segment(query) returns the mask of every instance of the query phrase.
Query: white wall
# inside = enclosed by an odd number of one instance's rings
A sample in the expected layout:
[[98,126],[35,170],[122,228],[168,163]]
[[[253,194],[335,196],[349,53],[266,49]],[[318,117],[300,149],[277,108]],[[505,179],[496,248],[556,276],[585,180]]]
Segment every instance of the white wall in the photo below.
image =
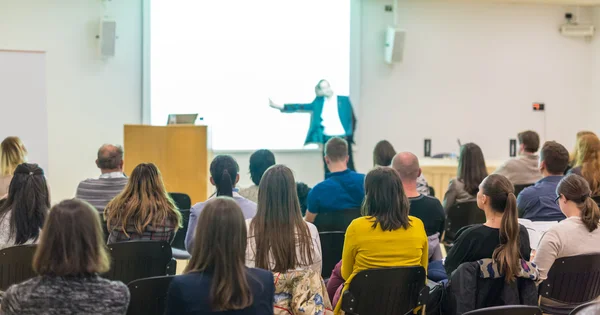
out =
[[[123,123],[141,123],[141,70],[142,21],[140,0],[115,1],[107,2],[106,9],[101,0],[1,0],[0,8],[0,49],[42,50],[47,52],[47,95],[49,138],[49,178],[54,202],[73,196],[78,182],[84,178],[99,176],[94,163],[96,151],[102,143],[121,143],[123,138]],[[118,37],[116,57],[105,60],[98,58],[96,37],[100,18],[106,14],[116,20]]]
[[[592,44],[592,52],[593,56],[592,65],[593,76],[592,83],[592,101],[590,105],[590,116],[589,114],[591,128],[596,131],[600,131],[598,126],[600,126],[600,34],[597,34]],[[600,32],[600,7],[594,8],[594,23],[596,27],[597,32]]]

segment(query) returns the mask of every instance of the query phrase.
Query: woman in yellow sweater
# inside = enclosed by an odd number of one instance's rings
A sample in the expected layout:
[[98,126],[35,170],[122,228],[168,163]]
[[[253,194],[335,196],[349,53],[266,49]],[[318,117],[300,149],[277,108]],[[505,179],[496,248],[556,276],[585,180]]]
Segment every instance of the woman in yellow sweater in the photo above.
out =
[[[346,281],[342,290],[336,293],[336,297],[346,290],[356,274],[363,270],[389,267],[410,266],[423,266],[427,271],[428,257],[428,242],[423,223],[420,219],[408,215],[410,203],[404,192],[400,177],[394,169],[387,167],[380,167],[368,172],[365,181],[365,190],[366,196],[362,208],[363,217],[354,220],[346,231],[342,257],[341,275]],[[340,314],[341,306],[341,296],[335,308],[335,314]]]

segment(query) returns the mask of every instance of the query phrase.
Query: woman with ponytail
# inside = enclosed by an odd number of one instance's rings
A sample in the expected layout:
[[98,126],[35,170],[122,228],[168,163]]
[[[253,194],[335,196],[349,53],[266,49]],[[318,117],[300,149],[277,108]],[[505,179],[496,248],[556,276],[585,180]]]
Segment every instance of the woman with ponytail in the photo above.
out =
[[[251,219],[256,215],[257,207],[255,203],[245,198],[239,194],[239,190],[235,187],[239,180],[239,166],[234,158],[229,155],[217,155],[210,164],[210,183],[215,186],[216,191],[209,200],[215,197],[222,196],[232,197],[240,207],[245,219]],[[193,247],[195,232],[199,216],[205,206],[207,201],[196,203],[190,210],[190,215],[187,233],[185,240],[186,250],[191,251]]]
[[549,270],[556,259],[564,257],[596,253],[600,253],[600,230],[598,227],[600,219],[600,211],[597,204],[591,197],[591,191],[588,182],[582,177],[578,175],[572,174],[563,178],[560,182],[557,188],[557,197],[556,201],[560,208],[567,218],[551,228],[545,233],[540,242],[533,262],[537,265],[540,273],[540,281],[545,280]]
[[529,238],[526,228],[518,224],[518,216],[513,184],[505,177],[497,174],[493,174],[484,179],[480,186],[477,195],[477,206],[485,212],[486,223],[467,227],[458,232],[457,240],[447,256],[445,263],[445,267],[449,276],[460,264],[487,258],[493,258],[498,264],[508,282],[513,281],[520,268],[519,262],[521,258],[528,261],[530,257],[530,247]]

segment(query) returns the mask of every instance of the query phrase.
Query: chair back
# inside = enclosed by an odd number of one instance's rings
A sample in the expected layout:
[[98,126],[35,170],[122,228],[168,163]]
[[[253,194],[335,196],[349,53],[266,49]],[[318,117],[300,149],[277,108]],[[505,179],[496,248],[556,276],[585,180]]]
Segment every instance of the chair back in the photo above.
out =
[[185,240],[188,229],[188,225],[190,216],[190,209],[182,209],[178,210],[180,211],[182,218],[182,227],[178,229],[176,233],[173,241],[170,245],[174,248],[181,249],[185,249]]
[[536,306],[514,305],[510,305],[506,306],[501,306],[485,308],[464,313],[464,315],[508,315],[506,314],[515,315],[542,315],[542,311]]
[[479,209],[476,201],[468,201],[470,202],[458,203],[450,207],[447,212],[445,223],[445,231],[444,242],[449,245],[455,241],[457,232],[463,227],[480,223],[485,223],[485,212]]
[[164,315],[166,308],[166,300],[169,286],[174,276],[158,276],[160,277],[155,277],[140,279],[130,282],[128,286],[130,293],[130,301],[127,313],[127,315]]
[[588,303],[584,304],[577,307],[571,311],[570,315],[595,315],[600,314],[600,302],[593,301],[595,302],[593,302]]
[[169,193],[169,194],[175,203],[178,209],[182,209],[189,210],[192,206],[191,202],[191,198],[187,194],[183,193],[179,193],[171,192],[173,193]]
[[[591,301],[600,296],[600,254],[592,254],[588,255],[582,255],[560,258],[556,259],[549,271],[547,279],[539,286],[540,295],[546,298],[565,304],[579,304]],[[542,309],[546,312],[543,304]]]
[[172,253],[171,246],[166,241],[129,241],[110,244],[108,246],[112,260],[111,269],[103,276],[111,280],[115,280],[127,283],[139,279],[160,276],[164,276],[168,274],[167,266],[171,263],[172,257]]
[[342,298],[342,309],[348,314],[355,314],[366,315],[370,314],[387,315],[406,314],[413,309],[427,302],[429,289],[425,286],[426,276],[425,269],[421,266],[415,266],[413,267],[401,267],[381,269],[374,269],[362,271],[356,274]]
[[345,231],[330,231],[328,232],[320,232],[319,235],[321,244],[322,256],[322,271],[321,276],[325,279],[329,278],[336,264],[341,260],[345,235]]
[[526,188],[534,185],[534,183],[529,184],[515,185],[514,186],[514,191],[515,189],[514,195],[518,197],[519,194]]
[[36,274],[33,270],[32,265],[33,259],[37,245],[21,245],[10,247],[0,250],[0,291],[6,291],[11,285],[19,283],[32,278],[36,276]]
[[317,228],[319,232],[334,231],[341,231],[345,232],[348,227],[353,220],[357,218],[361,217],[360,208],[354,209],[336,210],[320,212],[316,217],[314,223]]

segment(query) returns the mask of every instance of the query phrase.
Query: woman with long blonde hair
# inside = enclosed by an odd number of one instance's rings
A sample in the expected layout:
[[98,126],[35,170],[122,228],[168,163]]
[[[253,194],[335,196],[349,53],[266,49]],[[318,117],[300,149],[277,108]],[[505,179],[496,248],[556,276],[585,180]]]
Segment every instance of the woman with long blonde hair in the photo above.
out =
[[14,172],[18,165],[26,162],[27,151],[19,137],[6,137],[0,144],[0,199],[7,194],[10,183]]
[[585,131],[579,131],[576,136],[576,145],[572,152],[571,151],[570,160],[570,167],[574,167],[574,163],[575,165],[577,158],[578,160],[579,151],[577,145],[581,137],[588,135],[597,135],[594,133],[595,132],[583,130]]
[[165,188],[160,171],[153,163],[141,163],[134,169],[124,190],[107,205],[104,212],[107,226],[110,233],[108,243],[133,240],[162,240],[172,242],[178,229],[182,223],[181,215]]
[[578,174],[586,179],[589,184],[591,191],[591,195],[594,196],[600,195],[600,139],[594,134],[586,134],[579,138],[576,145],[576,159],[574,162],[574,167],[568,172],[571,173]]

